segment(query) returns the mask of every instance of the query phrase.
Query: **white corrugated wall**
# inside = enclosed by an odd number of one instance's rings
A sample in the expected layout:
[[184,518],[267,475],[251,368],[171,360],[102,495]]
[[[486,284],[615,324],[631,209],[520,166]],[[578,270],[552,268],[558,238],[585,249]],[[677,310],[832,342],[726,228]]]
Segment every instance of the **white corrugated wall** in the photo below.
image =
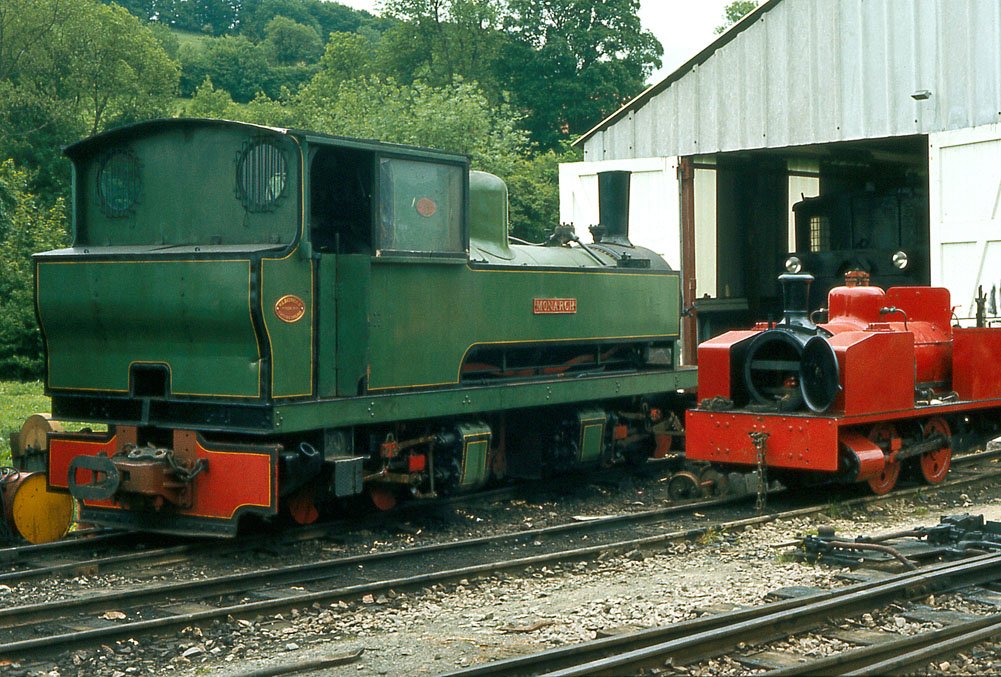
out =
[[[738,30],[731,41],[721,45],[702,62],[661,90],[618,115],[584,141],[585,161],[682,156],[748,149],[775,148],[846,140],[924,134],[1001,122],[1001,0],[780,0]],[[932,92],[927,100],[915,100],[911,95],[923,89]]]

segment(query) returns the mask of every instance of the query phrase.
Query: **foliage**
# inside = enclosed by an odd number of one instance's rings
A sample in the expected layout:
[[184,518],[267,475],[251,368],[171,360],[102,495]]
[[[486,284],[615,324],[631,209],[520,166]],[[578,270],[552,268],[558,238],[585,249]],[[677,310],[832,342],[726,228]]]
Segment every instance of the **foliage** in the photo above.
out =
[[324,50],[320,37],[316,30],[309,26],[281,16],[277,16],[269,21],[265,29],[266,38],[264,42],[274,62],[285,65],[313,63],[320,57]]
[[334,98],[340,85],[350,80],[375,75],[375,66],[371,58],[372,44],[367,37],[357,34],[340,32],[331,34],[319,63],[319,69],[310,86],[313,96],[320,94],[329,98]]
[[242,34],[256,42],[264,38],[266,24],[275,17],[282,16],[313,27],[321,36],[336,31],[355,31],[365,27],[379,27],[383,22],[367,12],[352,9],[338,3],[321,0],[101,0],[107,4],[118,4],[144,22],[155,23],[172,28],[214,36]]
[[11,461],[8,432],[19,430],[26,419],[32,414],[50,411],[50,399],[44,395],[42,383],[37,381],[24,382],[0,381],[0,400],[5,404],[0,409],[0,465],[8,465]]
[[66,79],[64,87],[71,100],[76,100],[87,119],[90,134],[96,133],[110,124],[120,124],[165,115],[170,109],[179,78],[179,70],[152,33],[140,25],[137,19],[119,6],[106,7],[94,4],[91,11],[83,12],[65,35],[71,76]]
[[758,0],[732,0],[729,4],[724,7],[724,23],[718,26],[714,29],[716,34],[721,34],[756,8],[758,4]]
[[181,94],[189,94],[208,77],[218,87],[226,90],[235,101],[248,102],[259,92],[271,90],[272,84],[272,71],[266,48],[254,44],[244,36],[225,36],[207,41],[204,46],[182,45],[179,54],[183,71]]
[[662,47],[651,33],[642,29],[637,13],[639,0],[546,0],[386,0],[385,12],[401,21],[384,35],[379,48],[380,69],[407,83],[418,79],[440,86],[460,78],[477,82],[493,103],[511,102],[524,113],[524,125],[541,148],[556,149],[561,141],[583,133],[643,89],[646,78],[660,63]]
[[44,208],[29,190],[28,174],[9,160],[0,164],[0,378],[7,379],[37,378],[43,371],[43,349],[41,337],[34,314],[32,253],[64,246],[67,240],[64,203],[60,200],[51,208]]
[[380,44],[379,60],[380,70],[405,82],[421,80],[437,86],[449,84],[459,78],[476,81],[493,100],[499,100],[500,84],[496,79],[497,59],[507,36],[502,32],[503,6],[500,0],[386,0],[382,11],[399,21],[385,33]]
[[642,29],[638,15],[639,0],[607,0],[598,4],[587,0],[508,0],[509,10],[505,25],[516,39],[503,59],[503,78],[512,95],[512,101],[527,112],[526,126],[542,148],[555,148],[560,141],[582,134],[641,91],[649,74],[659,66],[663,48],[651,32]]
[[559,222],[559,201],[558,168],[560,163],[576,162],[582,159],[579,151],[564,144],[560,150],[551,150],[528,157],[520,158],[511,172],[506,175],[510,196],[510,213],[511,235],[532,242],[541,242]]
[[58,147],[118,122],[167,115],[172,109],[178,75],[177,68],[154,35],[121,7],[103,5],[94,0],[3,0],[0,9],[0,158],[12,158],[35,171],[36,185],[47,202],[64,193],[68,183],[68,168],[58,157]]
[[194,117],[228,119],[234,117],[233,113],[235,109],[234,103],[228,92],[214,88],[211,78],[206,77],[202,84],[195,90],[194,94],[184,109],[184,117]]

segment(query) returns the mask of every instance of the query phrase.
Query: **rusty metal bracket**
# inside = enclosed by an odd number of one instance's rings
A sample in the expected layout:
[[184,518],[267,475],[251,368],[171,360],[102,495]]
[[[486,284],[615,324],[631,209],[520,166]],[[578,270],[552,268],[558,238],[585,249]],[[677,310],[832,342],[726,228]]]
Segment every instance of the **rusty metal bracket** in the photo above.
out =
[[[93,456],[81,455],[72,459],[69,465],[68,474],[68,487],[72,496],[81,500],[110,500],[118,490],[121,480],[120,473],[111,458],[102,454]],[[77,484],[77,470],[89,470],[92,474],[92,479],[90,483],[84,484]]]

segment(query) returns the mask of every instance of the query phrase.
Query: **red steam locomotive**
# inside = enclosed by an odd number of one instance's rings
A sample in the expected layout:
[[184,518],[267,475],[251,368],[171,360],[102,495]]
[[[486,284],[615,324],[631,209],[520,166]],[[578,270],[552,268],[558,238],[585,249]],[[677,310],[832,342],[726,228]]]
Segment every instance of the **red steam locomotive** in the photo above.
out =
[[699,345],[698,407],[687,413],[687,458],[720,464],[754,466],[787,483],[815,480],[868,483],[874,493],[883,494],[895,487],[903,469],[912,468],[927,483],[939,483],[947,476],[953,451],[982,443],[998,433],[997,415],[1001,409],[1001,373],[996,366],[1001,353],[1001,328],[985,327],[981,316],[973,329],[954,326],[948,289],[933,287],[897,287],[886,290],[866,285],[865,275],[846,280],[846,284],[829,291],[826,319],[808,311],[810,274],[783,275],[784,319],[773,325],[760,323],[750,330],[729,332]]

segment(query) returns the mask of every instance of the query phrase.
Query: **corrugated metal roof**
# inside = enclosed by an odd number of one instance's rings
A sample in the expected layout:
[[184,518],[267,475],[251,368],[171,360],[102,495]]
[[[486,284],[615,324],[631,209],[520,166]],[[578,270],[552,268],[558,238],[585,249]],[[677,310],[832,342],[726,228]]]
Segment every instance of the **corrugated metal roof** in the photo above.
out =
[[[1001,0],[768,0],[677,71],[652,87],[582,137],[586,161],[699,154],[909,135],[977,126],[1001,121]],[[922,89],[931,93],[928,99],[918,100],[911,96]]]

